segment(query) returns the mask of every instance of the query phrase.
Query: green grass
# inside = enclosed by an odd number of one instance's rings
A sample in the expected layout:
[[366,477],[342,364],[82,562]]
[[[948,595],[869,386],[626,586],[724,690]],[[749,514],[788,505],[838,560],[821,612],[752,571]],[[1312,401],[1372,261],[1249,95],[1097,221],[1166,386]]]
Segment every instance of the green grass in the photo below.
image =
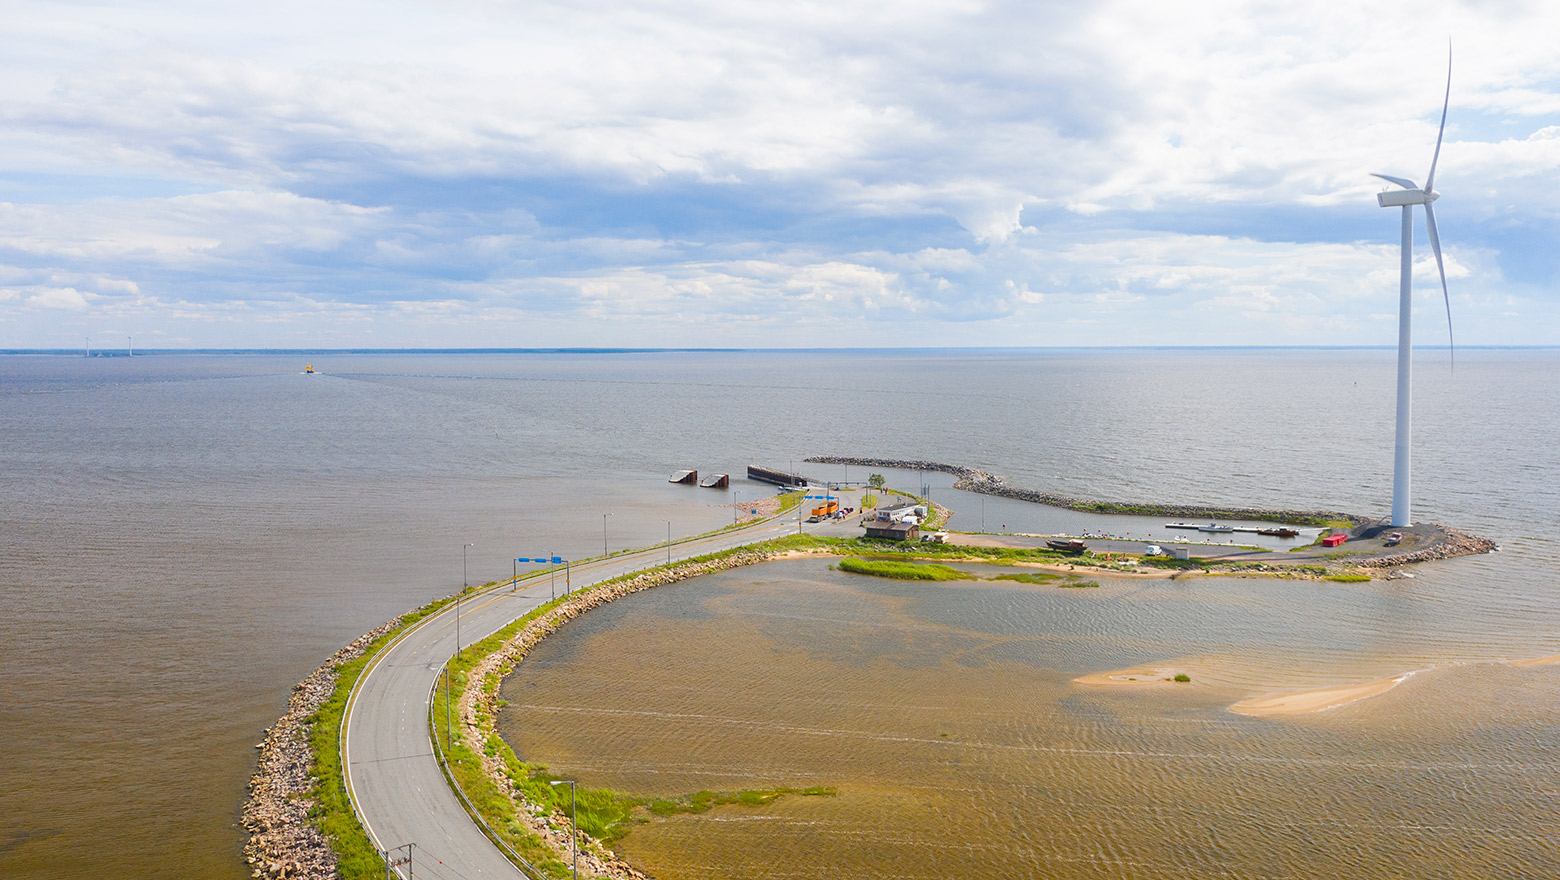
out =
[[857,557],[847,557],[840,560],[837,567],[842,571],[879,577],[908,580],[942,581],[974,579],[971,575],[948,566],[936,564],[922,564],[876,559],[868,559]]
[[1358,583],[1371,581],[1371,579],[1368,575],[1358,574],[1337,574],[1325,576],[1325,580],[1343,583]]
[[311,773],[317,782],[309,795],[315,804],[310,813],[310,819],[329,840],[338,857],[340,876],[349,880],[375,880],[383,875],[384,863],[360,824],[348,798],[341,763],[340,735],[342,718],[351,689],[373,657],[404,630],[452,601],[452,597],[439,600],[402,616],[399,626],[372,642],[361,656],[338,666],[336,684],[331,696],[310,718],[310,743],[313,754]]
[[1100,586],[1098,581],[1073,578],[1057,586],[1064,588],[1097,588]]
[[1179,673],[1174,676],[1173,681],[1181,683],[1186,683],[1191,681],[1190,676],[1184,673]]
[[1209,560],[1199,557],[1193,557],[1183,560],[1171,556],[1161,555],[1159,556],[1144,556],[1139,561],[1140,565],[1168,569],[1198,569],[1203,568],[1210,564]]
[[[433,736],[448,757],[446,772],[455,779],[491,828],[528,861],[556,880],[568,877],[568,868],[522,823],[514,802],[483,773],[479,755],[456,726],[453,745],[447,741],[445,718],[450,698],[440,681],[431,714]],[[576,789],[579,829],[609,844],[652,816],[681,812],[700,812],[722,805],[762,805],[784,795],[823,796],[835,794],[832,788],[818,787],[803,789],[757,789],[734,792],[699,792],[679,798],[654,799],[634,797],[608,789]],[[570,807],[569,786],[550,784],[560,780],[545,765],[521,761],[494,729],[494,717],[482,711],[477,722],[484,735],[480,747],[486,755],[499,761],[510,783],[531,803],[567,814]],[[536,609],[491,636],[471,646],[450,661],[450,682],[456,706],[467,687],[480,687],[492,694],[512,667],[502,669],[479,682],[469,680],[475,666],[529,624],[571,597],[562,597]],[[670,567],[713,561],[752,550],[785,550],[816,545],[820,539],[805,535],[793,535],[750,547],[735,548],[676,563]],[[588,588],[599,590],[667,567],[663,565],[627,574]],[[378,872],[383,870],[382,862],[376,862]]]
[[1060,574],[1036,572],[1026,572],[1022,573],[998,575],[991,580],[1012,581],[1033,584],[1046,584],[1063,578]]

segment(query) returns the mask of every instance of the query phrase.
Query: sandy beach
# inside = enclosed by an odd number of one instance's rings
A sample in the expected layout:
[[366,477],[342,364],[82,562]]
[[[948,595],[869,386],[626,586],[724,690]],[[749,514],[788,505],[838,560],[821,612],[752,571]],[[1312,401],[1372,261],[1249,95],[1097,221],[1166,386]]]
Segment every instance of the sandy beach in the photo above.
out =
[[1371,682],[1299,691],[1237,702],[1228,708],[1233,712],[1258,717],[1284,716],[1304,714],[1322,711],[1385,693],[1409,677],[1414,673],[1405,673],[1395,677]]

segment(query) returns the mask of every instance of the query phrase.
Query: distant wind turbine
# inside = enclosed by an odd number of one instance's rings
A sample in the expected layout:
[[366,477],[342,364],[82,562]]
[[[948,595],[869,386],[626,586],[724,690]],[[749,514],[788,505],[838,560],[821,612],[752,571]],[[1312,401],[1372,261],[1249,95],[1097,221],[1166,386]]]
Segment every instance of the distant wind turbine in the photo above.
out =
[[1445,128],[1451,81],[1451,47],[1449,42],[1447,83],[1440,129],[1426,184],[1422,189],[1411,180],[1380,174],[1372,174],[1403,188],[1379,192],[1377,197],[1380,207],[1402,207],[1401,233],[1402,231],[1396,422],[1393,501],[1391,523],[1395,527],[1410,526],[1410,489],[1411,379],[1412,243],[1413,235],[1412,206],[1423,204],[1429,241],[1437,263],[1448,319],[1449,345],[1453,344],[1451,332],[1451,318],[1444,266],[1432,204],[1441,195],[1433,190],[1435,172]]

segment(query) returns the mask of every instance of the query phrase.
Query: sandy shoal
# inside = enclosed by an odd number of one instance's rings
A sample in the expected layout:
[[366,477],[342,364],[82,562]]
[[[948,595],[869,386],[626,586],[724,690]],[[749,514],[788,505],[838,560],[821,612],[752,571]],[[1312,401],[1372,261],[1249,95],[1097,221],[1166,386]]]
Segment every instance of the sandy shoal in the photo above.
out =
[[1181,667],[1134,667],[1127,669],[1094,673],[1072,679],[1072,683],[1095,686],[1136,686],[1172,684],[1175,675],[1186,671]]
[[1512,661],[1510,661],[1510,666],[1521,667],[1527,667],[1544,666],[1560,664],[1560,655],[1551,656]]
[[1230,711],[1257,717],[1286,716],[1318,712],[1382,694],[1408,678],[1413,673],[1407,673],[1391,678],[1363,683],[1307,690],[1241,701],[1229,706]]

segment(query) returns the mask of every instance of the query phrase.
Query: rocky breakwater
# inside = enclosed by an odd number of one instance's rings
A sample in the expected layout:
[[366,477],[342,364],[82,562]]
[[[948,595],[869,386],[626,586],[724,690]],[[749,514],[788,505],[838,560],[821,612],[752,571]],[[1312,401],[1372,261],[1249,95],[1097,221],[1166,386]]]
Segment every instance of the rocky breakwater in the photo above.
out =
[[1336,522],[1348,522],[1356,526],[1368,522],[1367,518],[1335,511],[1309,511],[1140,502],[1114,502],[1083,499],[1035,490],[1011,487],[999,476],[974,468],[931,461],[832,456],[806,458],[806,462],[942,472],[957,476],[956,488],[977,493],[1026,501],[1075,511],[1116,515],[1133,515],[1199,519],[1223,519],[1320,525]]
[[301,880],[323,880],[337,876],[337,856],[329,840],[308,818],[314,803],[310,796],[318,781],[313,775],[313,754],[310,744],[313,714],[334,694],[339,666],[363,655],[369,645],[400,625],[399,617],[367,633],[340,650],[292,690],[286,713],[267,732],[259,748],[258,768],[249,783],[240,821],[250,836],[244,851],[254,877],[297,878]]
[[1374,556],[1358,563],[1361,567],[1374,568],[1385,568],[1427,561],[1493,552],[1498,547],[1494,541],[1469,534],[1447,526],[1428,525],[1421,527],[1435,530],[1435,538],[1426,546],[1407,552]]
[[[642,590],[762,562],[777,556],[775,551],[743,550],[718,559],[685,562],[669,568],[659,568],[585,591],[530,622],[472,668],[457,703],[462,736],[467,743],[479,743],[483,773],[515,804],[515,812],[532,835],[544,841],[561,861],[570,862],[569,816],[557,811],[539,817],[536,805],[531,804],[506,772],[504,754],[510,750],[494,730],[499,702],[499,685],[532,648],[569,621],[600,605]],[[602,842],[580,832],[580,876],[624,880],[648,880],[647,876],[622,860]]]

